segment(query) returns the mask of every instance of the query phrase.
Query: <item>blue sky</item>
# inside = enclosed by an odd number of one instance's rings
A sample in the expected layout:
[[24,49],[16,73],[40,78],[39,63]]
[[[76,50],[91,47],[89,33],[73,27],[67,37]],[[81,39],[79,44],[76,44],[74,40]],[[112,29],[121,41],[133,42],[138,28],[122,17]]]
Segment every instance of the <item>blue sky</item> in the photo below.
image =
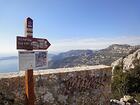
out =
[[140,44],[140,0],[0,0],[0,43],[1,41],[0,50],[0,54],[14,54],[17,52],[16,47],[16,36],[24,36],[24,21],[26,17],[31,17],[34,21],[34,37],[47,38],[50,42],[52,44],[48,51],[52,53],[65,51],[73,49],[94,49],[92,50],[104,48],[111,44],[115,43],[124,44],[129,44],[133,45]]

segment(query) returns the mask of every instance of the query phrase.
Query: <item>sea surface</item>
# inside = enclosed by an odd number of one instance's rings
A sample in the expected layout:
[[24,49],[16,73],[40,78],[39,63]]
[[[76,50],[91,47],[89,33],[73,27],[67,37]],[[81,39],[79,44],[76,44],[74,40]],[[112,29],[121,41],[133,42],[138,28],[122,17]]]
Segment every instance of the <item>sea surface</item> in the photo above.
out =
[[12,59],[10,59],[0,60],[0,73],[14,72],[20,71],[18,69],[18,59],[16,58]]
[[[0,55],[0,73],[4,73],[13,72],[18,72],[19,70],[19,66],[18,61],[19,63],[18,58],[16,55]],[[52,59],[50,58],[53,57],[54,54],[48,54],[48,60]]]

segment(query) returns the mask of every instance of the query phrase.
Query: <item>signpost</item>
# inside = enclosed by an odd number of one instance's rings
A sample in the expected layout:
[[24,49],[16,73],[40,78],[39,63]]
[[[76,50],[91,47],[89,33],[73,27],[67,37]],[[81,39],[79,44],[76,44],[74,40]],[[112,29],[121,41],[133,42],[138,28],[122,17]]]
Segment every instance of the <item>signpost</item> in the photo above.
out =
[[25,70],[26,70],[25,73],[25,85],[26,101],[26,105],[34,105],[35,99],[34,89],[33,74],[33,69],[46,67],[47,65],[47,53],[48,52],[44,51],[39,52],[41,51],[35,52],[31,50],[47,50],[50,45],[51,45],[48,41],[47,39],[37,38],[33,38],[33,21],[32,19],[28,17],[25,22],[25,37],[17,36],[17,49],[21,49],[26,50],[28,51],[23,51],[19,52],[19,61],[20,63],[19,68]]
[[50,44],[47,39],[38,38],[26,37],[17,36],[17,49],[28,49],[32,48],[34,50],[44,50],[49,49],[47,48],[51,45]]

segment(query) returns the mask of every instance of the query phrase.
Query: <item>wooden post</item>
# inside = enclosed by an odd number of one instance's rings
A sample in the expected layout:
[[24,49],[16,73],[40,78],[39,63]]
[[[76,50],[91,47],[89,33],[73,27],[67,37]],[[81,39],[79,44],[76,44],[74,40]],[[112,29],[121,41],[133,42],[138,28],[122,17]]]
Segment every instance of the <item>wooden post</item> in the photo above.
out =
[[29,69],[31,70],[27,70],[25,73],[25,86],[26,100],[26,105],[34,105],[35,97],[34,90],[34,86],[33,73],[33,69]]
[[[34,87],[33,69],[27,69],[29,70],[25,71],[25,88],[26,100],[25,105],[36,105],[34,104],[35,100]],[[32,32],[33,34],[33,20],[32,19],[28,17],[25,22],[25,37],[33,37]],[[33,48],[30,48],[26,50],[31,50],[29,51],[33,50]]]

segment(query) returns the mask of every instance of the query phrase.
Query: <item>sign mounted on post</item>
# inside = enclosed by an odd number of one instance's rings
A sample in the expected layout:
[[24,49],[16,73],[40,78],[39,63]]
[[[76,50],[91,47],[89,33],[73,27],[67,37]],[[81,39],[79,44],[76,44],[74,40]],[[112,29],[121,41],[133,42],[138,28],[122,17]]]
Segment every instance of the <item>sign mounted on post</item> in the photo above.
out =
[[35,62],[34,56],[34,52],[32,51],[33,52],[22,51],[24,52],[19,52],[19,70],[24,70],[33,69],[35,65],[34,60]]
[[50,45],[50,44],[47,39],[37,38],[27,37],[23,37],[17,36],[17,49],[25,49],[29,50],[27,49],[40,50],[46,50]]
[[36,69],[34,70],[40,69],[44,69],[48,67],[47,58],[47,52],[45,51],[32,51],[35,50],[47,50],[50,45],[49,41],[47,39],[37,38],[33,38],[33,20],[29,17],[28,17],[25,22],[25,37],[17,36],[17,49],[23,49],[28,51],[20,51],[19,54],[19,70],[25,70],[25,87],[26,101],[27,105],[34,105],[35,101],[34,87],[33,74],[33,70]]
[[29,70],[27,69],[32,69],[36,70],[41,69],[46,69],[48,66],[47,56],[47,52],[45,51],[19,51],[19,70],[24,71]]

